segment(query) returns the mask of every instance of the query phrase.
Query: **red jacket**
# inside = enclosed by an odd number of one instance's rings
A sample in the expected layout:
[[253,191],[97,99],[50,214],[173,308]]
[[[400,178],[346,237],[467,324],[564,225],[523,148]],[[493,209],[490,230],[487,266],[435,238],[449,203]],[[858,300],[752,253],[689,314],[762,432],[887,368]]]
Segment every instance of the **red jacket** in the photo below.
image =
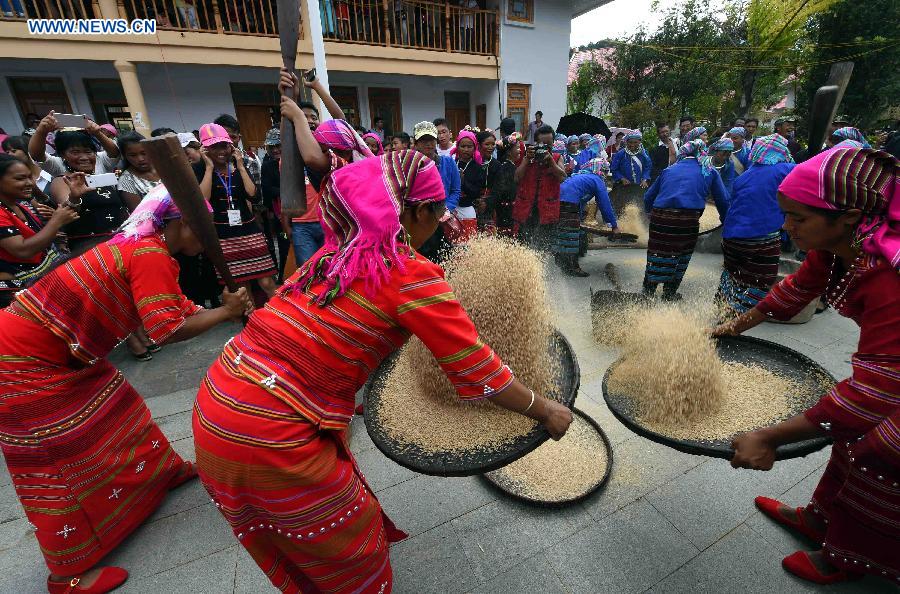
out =
[[[549,167],[542,166],[532,163],[528,167],[524,177],[519,184],[515,202],[513,206],[513,219],[520,224],[527,222],[533,210],[536,200],[539,216],[539,223],[543,225],[558,222],[560,213],[560,181]],[[561,157],[554,153],[553,158],[557,163]]]

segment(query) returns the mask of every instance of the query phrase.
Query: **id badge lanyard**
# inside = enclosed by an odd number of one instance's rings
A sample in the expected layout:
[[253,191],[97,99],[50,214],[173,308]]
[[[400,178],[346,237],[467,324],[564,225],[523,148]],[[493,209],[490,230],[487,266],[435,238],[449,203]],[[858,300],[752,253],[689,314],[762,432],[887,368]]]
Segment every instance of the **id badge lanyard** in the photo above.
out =
[[242,223],[242,217],[239,209],[235,208],[233,203],[232,182],[232,172],[230,164],[227,168],[227,182],[217,171],[216,174],[222,183],[225,189],[227,200],[227,210],[226,210],[229,226],[240,226]]

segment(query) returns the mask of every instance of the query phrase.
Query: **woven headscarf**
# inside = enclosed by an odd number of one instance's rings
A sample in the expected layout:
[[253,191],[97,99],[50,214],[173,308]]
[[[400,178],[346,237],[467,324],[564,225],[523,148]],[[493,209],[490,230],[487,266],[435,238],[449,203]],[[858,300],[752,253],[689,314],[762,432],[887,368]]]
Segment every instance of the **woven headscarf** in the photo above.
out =
[[864,145],[860,142],[853,140],[842,140],[842,141],[833,146],[830,150],[841,148],[871,148],[868,144]]
[[683,142],[689,142],[695,140],[700,139],[701,135],[707,132],[706,128],[702,126],[692,128],[692,129],[686,133],[682,139]]
[[599,158],[595,158],[588,161],[580,167],[576,174],[576,175],[592,173],[602,177],[610,171],[610,166],[607,160]]
[[587,145],[586,150],[591,151],[599,157],[601,154],[606,158],[605,148],[606,150],[606,139],[602,135],[598,135],[591,138]]
[[366,293],[371,295],[387,280],[393,268],[405,270],[402,254],[404,232],[398,218],[405,205],[444,201],[445,191],[436,163],[417,151],[407,149],[352,163],[335,171],[328,180],[320,196],[320,208],[325,238],[324,249],[303,265],[297,283],[307,288],[315,282],[323,282],[324,286],[315,300],[323,305],[346,292],[356,280],[363,279]]
[[383,145],[380,138],[375,134],[370,132],[363,135],[362,139],[364,143],[367,138],[373,138],[377,144],[378,150],[377,154],[372,156],[380,156],[384,154],[384,150]]
[[733,152],[735,149],[734,142],[729,138],[722,138],[709,146],[709,151],[710,153],[718,151],[726,151]]
[[565,140],[555,140],[552,146],[552,152],[555,154],[562,155],[567,152],[567,146]]
[[860,209],[865,215],[857,230],[858,236],[863,239],[862,250],[866,253],[884,258],[900,273],[900,192],[898,188],[898,160],[885,151],[860,148],[836,148],[824,152],[796,166],[781,183],[778,189],[787,198],[808,206],[830,210]]
[[627,142],[635,139],[642,140],[642,133],[638,130],[632,130],[624,135],[623,142]]
[[582,141],[588,141],[593,137],[589,134],[585,133],[579,136],[579,140]]
[[566,142],[567,145],[576,142],[580,142],[580,140],[579,136],[575,135],[571,135],[567,137]]
[[872,148],[861,131],[854,127],[843,127],[836,130],[832,133],[832,136],[836,136],[841,139],[855,141],[861,144],[863,148]]
[[750,163],[768,165],[785,162],[786,163],[793,163],[794,161],[788,148],[788,139],[776,133],[771,135],[760,137],[756,139],[750,153],[749,158]]
[[[181,218],[181,212],[162,183],[150,190],[108,243],[113,244],[120,244],[141,239],[161,232],[168,221]],[[207,208],[212,212],[210,204],[206,202]]]
[[327,120],[320,123],[313,134],[317,142],[331,149],[346,150],[353,151],[353,161],[374,156],[366,144],[351,125],[343,120]]
[[734,127],[728,131],[728,135],[738,135],[744,138],[746,138],[747,133],[745,128],[740,126],[738,127]]
[[683,143],[679,149],[677,156],[677,162],[687,158],[696,158],[701,166],[701,173],[705,176],[709,176],[715,168],[712,164],[711,158],[707,157],[707,147],[705,142],[698,138],[694,140]]

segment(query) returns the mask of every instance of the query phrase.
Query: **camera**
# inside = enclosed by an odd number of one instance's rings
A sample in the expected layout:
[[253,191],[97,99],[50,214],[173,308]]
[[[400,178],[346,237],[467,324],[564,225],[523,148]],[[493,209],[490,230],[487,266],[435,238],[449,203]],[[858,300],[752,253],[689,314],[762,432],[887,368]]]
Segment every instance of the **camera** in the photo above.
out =
[[552,148],[549,144],[539,143],[534,145],[534,149],[535,161],[541,162],[549,158]]

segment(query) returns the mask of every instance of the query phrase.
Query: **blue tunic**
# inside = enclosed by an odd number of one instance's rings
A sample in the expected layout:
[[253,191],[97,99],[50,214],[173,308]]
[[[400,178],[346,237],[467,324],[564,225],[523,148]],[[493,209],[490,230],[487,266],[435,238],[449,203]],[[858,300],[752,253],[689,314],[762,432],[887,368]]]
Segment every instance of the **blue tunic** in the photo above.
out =
[[796,165],[792,163],[779,163],[772,165],[754,164],[735,180],[730,204],[723,228],[723,239],[744,239],[762,237],[779,230],[783,224],[784,218],[777,201],[777,188],[781,182]]
[[604,181],[601,177],[595,174],[575,174],[561,183],[560,190],[560,200],[563,202],[577,204],[582,207],[588,203],[591,199],[595,199],[604,221],[613,227],[617,227],[617,222]]
[[732,160],[729,158],[721,168],[717,169],[730,199],[733,188],[733,184],[737,176],[735,166]]
[[706,197],[711,193],[720,216],[724,220],[728,207],[728,195],[718,171],[713,170],[709,175],[703,175],[698,160],[690,157],[682,159],[665,169],[644,195],[645,210],[649,213],[653,208],[673,208],[703,210],[706,206]]
[[459,169],[454,159],[450,157],[438,155],[438,168],[445,190],[446,209],[450,211],[454,210],[458,205],[461,197],[461,183]]
[[649,155],[646,150],[643,150],[636,156],[641,163],[641,167],[637,167],[630,155],[623,148],[613,154],[611,165],[611,171],[614,183],[624,179],[634,183],[639,183],[644,180],[649,181],[652,167],[652,163]]

